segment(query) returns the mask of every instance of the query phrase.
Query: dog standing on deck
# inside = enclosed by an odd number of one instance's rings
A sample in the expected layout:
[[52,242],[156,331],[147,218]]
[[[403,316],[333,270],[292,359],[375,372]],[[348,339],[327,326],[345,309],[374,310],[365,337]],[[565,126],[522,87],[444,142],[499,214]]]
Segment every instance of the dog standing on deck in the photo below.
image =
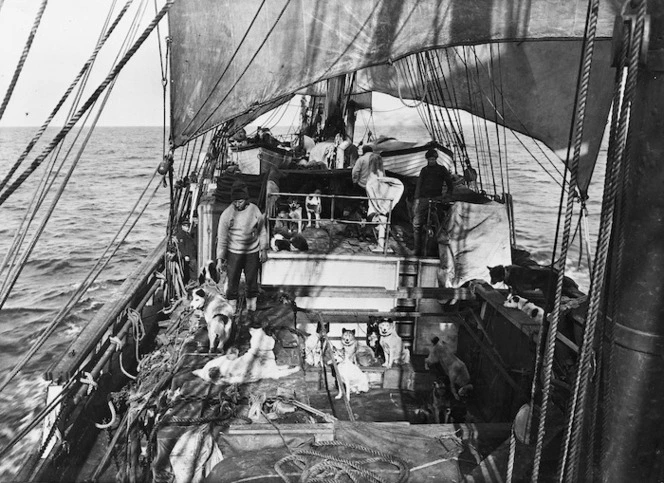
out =
[[321,189],[316,189],[314,193],[310,194],[306,197],[305,204],[308,222],[308,227],[312,227],[312,217],[315,218],[315,227],[318,228],[320,227],[321,208],[321,199],[320,197],[321,193]]
[[191,307],[197,310],[202,310],[207,326],[210,353],[216,352],[217,349],[223,350],[223,347],[230,338],[233,327],[233,323],[234,309],[222,295],[211,290],[206,287],[195,290],[192,295]]
[[433,337],[431,341],[433,345],[429,352],[428,356],[425,360],[425,368],[429,369],[436,364],[440,364],[444,372],[448,377],[450,381],[450,388],[454,397],[458,400],[474,387],[470,383],[470,375],[465,363],[458,358],[448,346],[437,337]]
[[404,347],[402,338],[397,333],[396,324],[391,318],[383,318],[378,324],[380,336],[380,344],[384,351],[385,359],[384,367],[390,368],[395,364],[406,364],[410,362],[410,352]]
[[292,198],[289,204],[289,211],[288,215],[289,219],[294,220],[291,222],[292,230],[297,229],[297,233],[300,233],[302,230],[302,207],[298,201]]
[[342,334],[341,338],[342,350],[344,356],[344,360],[350,361],[352,363],[357,365],[358,363],[357,355],[358,351],[358,343],[355,336],[355,329],[350,330],[348,329],[342,328]]

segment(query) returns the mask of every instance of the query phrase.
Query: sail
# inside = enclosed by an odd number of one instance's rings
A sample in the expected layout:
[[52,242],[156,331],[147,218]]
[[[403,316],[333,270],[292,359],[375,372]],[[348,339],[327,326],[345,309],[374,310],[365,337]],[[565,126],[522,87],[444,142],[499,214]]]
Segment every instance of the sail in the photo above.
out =
[[[568,145],[576,91],[576,82],[582,49],[582,40],[569,40],[558,42],[511,42],[465,47],[456,47],[432,53],[429,57],[439,61],[437,81],[445,90],[442,103],[427,95],[428,102],[461,109],[541,141],[548,147],[564,156]],[[589,96],[585,116],[582,153],[577,182],[581,193],[585,195],[601,144],[611,104],[614,72],[610,65],[612,43],[609,39],[596,42],[589,87]],[[437,87],[416,82],[418,77],[404,77],[406,61],[402,60],[389,65],[374,66],[358,72],[356,83],[358,90],[369,89],[405,99],[418,99]]]
[[[528,73],[553,64],[552,59],[571,58],[562,69],[549,68],[548,86],[575,85],[578,69],[578,52],[570,48],[570,41],[582,39],[587,7],[586,0],[551,1],[536,0],[517,2],[510,0],[447,0],[433,1],[411,0],[366,0],[355,2],[344,0],[247,0],[240,2],[225,0],[181,0],[172,7],[169,17],[172,74],[171,117],[172,141],[177,146],[222,122],[232,119],[251,109],[300,90],[322,80],[361,69],[394,61],[415,52],[458,45],[476,45],[492,42],[522,42],[539,41],[548,44],[547,57],[534,59],[526,55],[515,55],[512,68]],[[614,1],[601,3],[597,32],[598,38],[610,38],[619,5]],[[561,101],[554,91],[536,104],[538,111],[545,112]],[[540,115],[543,126],[525,125],[525,131],[546,132],[557,119]],[[521,88],[518,76],[503,80],[503,90],[508,91]],[[600,111],[608,108],[610,93],[596,95]],[[559,147],[568,141],[564,139],[546,142]],[[611,59],[597,57],[597,63],[609,63]]]

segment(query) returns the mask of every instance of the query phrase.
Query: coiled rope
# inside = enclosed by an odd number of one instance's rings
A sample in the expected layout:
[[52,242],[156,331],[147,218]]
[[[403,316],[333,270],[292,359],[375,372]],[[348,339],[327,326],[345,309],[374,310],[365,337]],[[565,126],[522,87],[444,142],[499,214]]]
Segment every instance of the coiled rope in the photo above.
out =
[[[574,196],[577,185],[578,166],[581,153],[584,119],[588,95],[590,75],[596,35],[599,4],[599,0],[589,0],[581,64],[579,76],[578,99],[575,107],[573,129],[573,155],[566,165],[570,175],[569,183],[567,187],[567,200],[561,249],[557,265],[557,279],[554,308],[546,340],[546,349],[543,362],[544,380],[542,390],[542,401],[538,427],[532,476],[532,481],[537,482],[539,477],[551,385],[556,336],[560,315],[563,279],[569,246],[574,203]],[[538,377],[535,373],[533,383],[534,385]]]
[[89,70],[94,63],[99,52],[122,18],[133,1],[134,0],[128,0],[125,5],[118,14],[116,18],[107,31],[97,44],[91,56],[85,63],[77,75],[58,102],[53,110],[34,136],[30,141],[25,149],[0,183],[0,190],[2,190],[23,161],[31,151],[34,146],[38,141],[69,96],[81,79]]
[[607,161],[607,170],[600,223],[600,232],[598,236],[598,248],[591,282],[590,301],[586,320],[579,373],[575,383],[574,393],[575,411],[571,412],[566,431],[566,443],[571,431],[571,443],[567,477],[561,472],[560,481],[577,481],[581,447],[581,439],[585,420],[584,416],[588,387],[592,369],[591,359],[598,321],[599,307],[603,287],[612,228],[616,196],[618,191],[617,175],[621,172],[627,161],[625,157],[630,118],[636,87],[639,57],[645,22],[646,2],[641,0],[637,7],[636,23],[629,51],[628,60],[629,65],[624,97],[613,155]]
[[1,120],[11,97],[30,50],[35,36],[48,1],[49,0],[43,0],[39,10],[38,11],[22,53],[2,103],[0,106],[0,118]]
[[176,0],[167,0],[165,4],[157,15],[146,28],[131,48],[113,69],[74,116],[60,131],[43,151],[19,177],[10,185],[6,189],[0,196],[0,207],[15,191],[40,165],[50,153],[71,130],[80,119],[92,106],[97,100],[103,92],[116,78],[119,73],[144,42]]
[[[311,443],[314,448],[335,447],[341,447],[370,454],[370,458],[356,459],[342,458],[321,452],[307,449],[298,450],[275,463],[274,468],[277,473],[285,483],[291,483],[281,467],[290,461],[303,471],[299,481],[303,483],[311,483],[333,481],[340,481],[343,476],[350,478],[352,482],[367,481],[378,483],[385,483],[384,479],[380,478],[376,473],[362,466],[371,463],[383,462],[397,467],[399,472],[396,482],[401,483],[408,481],[410,470],[405,461],[392,455],[374,450],[365,446],[337,441],[323,441]],[[322,460],[307,467],[307,459],[303,456],[309,456]],[[334,476],[330,476],[330,472],[335,472]]]

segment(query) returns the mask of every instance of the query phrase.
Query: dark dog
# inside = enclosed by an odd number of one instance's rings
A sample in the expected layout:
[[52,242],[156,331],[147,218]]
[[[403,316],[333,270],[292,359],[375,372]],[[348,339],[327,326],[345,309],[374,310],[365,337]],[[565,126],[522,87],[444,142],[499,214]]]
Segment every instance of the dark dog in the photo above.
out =
[[379,320],[372,317],[370,317],[367,327],[366,343],[373,351],[376,358],[384,362],[385,357],[383,349],[379,342],[380,340],[379,324]]
[[367,219],[367,207],[363,204],[359,204],[352,207],[345,207],[342,216],[344,220],[356,222],[348,225],[345,229],[344,234],[345,237],[354,237],[361,241],[370,240],[372,237],[372,233],[371,226],[366,225]]
[[[558,272],[551,267],[524,267],[516,265],[512,265],[504,266],[501,265],[493,267],[488,267],[491,279],[490,283],[492,284],[503,282],[510,287],[511,292],[523,296],[525,292],[539,290],[541,291],[544,297],[546,312],[552,312],[554,303]],[[562,294],[569,297],[575,298],[583,295],[579,290],[577,285],[573,280],[568,277],[564,277]]]

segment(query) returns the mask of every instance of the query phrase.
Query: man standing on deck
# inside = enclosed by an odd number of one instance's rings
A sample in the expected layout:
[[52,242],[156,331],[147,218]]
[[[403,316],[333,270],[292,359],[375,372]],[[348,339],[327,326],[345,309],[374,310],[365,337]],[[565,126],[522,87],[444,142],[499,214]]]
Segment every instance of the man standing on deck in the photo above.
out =
[[359,186],[362,190],[362,194],[363,196],[366,186],[366,182],[370,172],[369,167],[369,160],[373,150],[371,146],[364,146],[362,155],[358,158],[353,166],[351,174],[353,184]]
[[258,292],[258,273],[261,263],[266,262],[268,243],[264,217],[257,206],[249,202],[249,195],[247,185],[242,181],[237,179],[231,187],[231,205],[224,210],[219,219],[217,243],[217,264],[220,271],[227,266],[228,284],[226,296],[232,307],[236,310],[237,304],[239,283],[242,270],[244,270],[246,283],[247,317],[250,324],[254,323]]
[[414,254],[417,256],[421,255],[421,229],[424,221],[425,223],[430,199],[442,199],[443,191],[443,185],[447,185],[447,195],[451,194],[454,189],[454,184],[450,172],[443,166],[437,164],[438,152],[432,148],[426,152],[425,156],[428,164],[420,172],[416,186],[414,200],[413,228],[414,244]]

